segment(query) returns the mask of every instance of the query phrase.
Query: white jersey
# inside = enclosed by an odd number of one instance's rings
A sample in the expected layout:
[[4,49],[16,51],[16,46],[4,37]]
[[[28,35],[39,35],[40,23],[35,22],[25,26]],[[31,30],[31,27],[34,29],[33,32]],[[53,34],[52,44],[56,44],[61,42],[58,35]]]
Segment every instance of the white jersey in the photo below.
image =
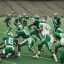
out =
[[49,25],[45,23],[40,23],[40,27],[43,27],[43,29],[41,33],[42,35],[49,34],[51,29],[50,25]]

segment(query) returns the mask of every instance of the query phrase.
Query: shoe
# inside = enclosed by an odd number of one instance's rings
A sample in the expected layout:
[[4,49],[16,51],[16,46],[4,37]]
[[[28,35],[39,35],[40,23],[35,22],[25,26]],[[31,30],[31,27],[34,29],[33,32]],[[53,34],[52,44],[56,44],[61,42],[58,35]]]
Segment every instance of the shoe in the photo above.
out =
[[21,55],[19,54],[16,55],[19,57],[21,57]]
[[36,54],[36,55],[32,57],[34,58],[38,58],[40,57]]

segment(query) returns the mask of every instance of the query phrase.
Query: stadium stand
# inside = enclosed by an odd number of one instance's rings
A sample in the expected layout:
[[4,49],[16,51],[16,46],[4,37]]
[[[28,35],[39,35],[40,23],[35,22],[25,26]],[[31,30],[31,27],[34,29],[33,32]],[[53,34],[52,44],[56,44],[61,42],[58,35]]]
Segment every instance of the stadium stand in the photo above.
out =
[[[50,8],[55,12],[56,12],[60,15],[63,15],[64,10],[55,4],[55,0],[54,2],[49,1],[51,2],[45,2],[45,6],[46,5]],[[59,2],[60,2],[60,1],[59,0]]]
[[0,1],[0,15],[5,15],[9,13],[12,13],[13,12],[12,8],[11,10],[7,4],[6,6],[6,3],[2,1]]
[[22,4],[19,0],[18,2],[21,6],[22,7],[26,10],[32,15],[39,14],[37,15],[41,15],[41,13],[38,8],[37,9],[34,5],[27,1],[25,3],[23,0]]
[[47,16],[45,15],[49,16],[53,15],[56,11],[59,15],[64,16],[64,12],[63,14],[64,10],[64,2],[63,4],[64,1],[9,1],[11,0],[7,1],[2,1],[4,0],[0,1],[0,16],[3,15],[5,15],[9,13],[11,14],[14,13],[17,15],[25,13],[29,15],[32,15],[33,16],[37,14],[41,16]]

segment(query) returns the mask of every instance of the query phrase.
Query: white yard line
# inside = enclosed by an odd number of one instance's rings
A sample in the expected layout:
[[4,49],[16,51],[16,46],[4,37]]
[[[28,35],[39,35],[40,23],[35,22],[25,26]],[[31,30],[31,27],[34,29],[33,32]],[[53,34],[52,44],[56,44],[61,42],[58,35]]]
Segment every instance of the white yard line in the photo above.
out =
[[[53,60],[49,58],[39,57],[39,58],[47,60],[51,60],[49,61]],[[24,56],[32,57],[32,55],[20,54]]]
[[[4,60],[1,59],[0,61],[1,61],[11,64],[19,64],[17,63]],[[40,57],[38,58],[46,60],[51,61],[53,59],[48,58]],[[32,57],[32,55],[22,54],[21,55],[23,56]]]
[[11,62],[4,60],[1,59],[0,61],[1,61],[11,64],[17,64],[19,63]]

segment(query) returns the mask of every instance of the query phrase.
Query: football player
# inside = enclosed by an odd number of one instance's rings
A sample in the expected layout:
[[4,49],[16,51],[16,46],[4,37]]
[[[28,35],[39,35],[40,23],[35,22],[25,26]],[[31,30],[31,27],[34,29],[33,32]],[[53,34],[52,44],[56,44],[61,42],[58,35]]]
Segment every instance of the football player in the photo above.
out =
[[20,43],[20,47],[27,46],[29,51],[31,51],[34,55],[35,53],[35,52],[32,48],[35,42],[34,38],[31,36],[23,29],[22,28],[21,26],[17,27],[20,29],[18,30],[17,30],[16,34],[18,34],[13,37],[16,38],[22,37],[24,40]]
[[1,56],[6,56],[4,57],[8,58],[8,54],[11,53],[14,57],[16,55],[15,44],[18,48],[18,54],[19,56],[20,49],[20,45],[18,44],[18,40],[14,38],[13,39],[13,34],[12,33],[8,33],[7,35],[3,37],[3,41],[4,42],[0,43],[0,45],[4,45],[4,46],[0,48],[1,49],[3,49],[1,54],[3,55]]
[[8,29],[6,32],[6,33],[10,32],[10,31],[12,28],[10,24],[11,22],[11,18],[12,18],[10,14],[9,13],[4,21],[5,22]]
[[45,44],[48,49],[52,54],[56,62],[58,61],[56,56],[54,52],[51,48],[55,41],[52,35],[50,33],[49,35],[50,26],[49,25],[45,23],[46,24],[42,23],[41,22],[40,27],[39,29],[35,27],[36,30],[40,32],[42,36],[42,40],[38,43],[38,54],[37,52],[36,56],[33,56],[37,58],[39,57],[42,45],[44,45]]

